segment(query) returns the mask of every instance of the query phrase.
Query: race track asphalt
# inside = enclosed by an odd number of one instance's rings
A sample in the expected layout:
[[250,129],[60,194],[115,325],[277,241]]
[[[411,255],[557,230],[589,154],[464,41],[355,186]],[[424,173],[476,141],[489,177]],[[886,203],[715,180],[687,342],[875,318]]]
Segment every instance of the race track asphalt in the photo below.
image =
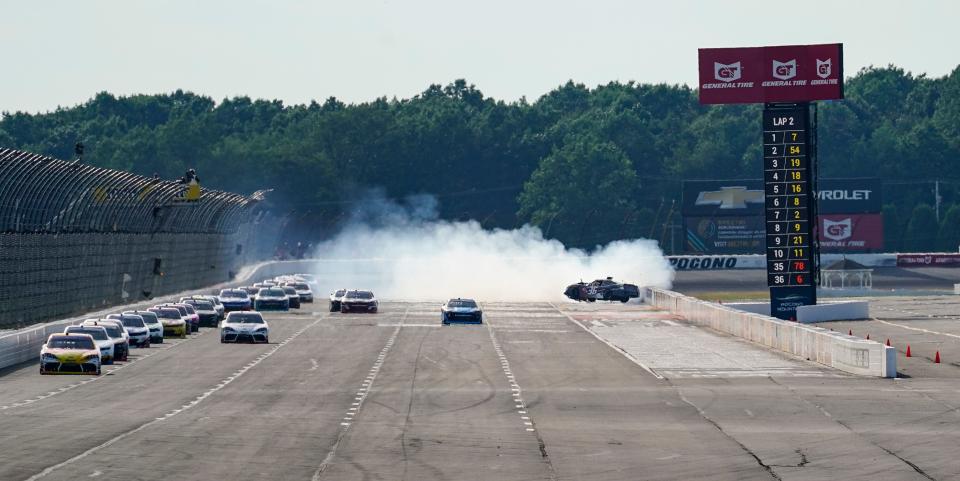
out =
[[950,376],[888,380],[850,376],[688,324],[670,314],[637,304],[487,303],[484,325],[439,326],[438,302],[383,302],[377,315],[327,313],[323,302],[288,313],[266,313],[272,329],[270,344],[221,344],[215,330],[134,352],[129,363],[117,363],[104,377],[40,376],[34,363],[0,371],[0,480],[42,479],[205,480],[451,480],[934,479],[960,479],[956,446],[960,445],[960,385]]

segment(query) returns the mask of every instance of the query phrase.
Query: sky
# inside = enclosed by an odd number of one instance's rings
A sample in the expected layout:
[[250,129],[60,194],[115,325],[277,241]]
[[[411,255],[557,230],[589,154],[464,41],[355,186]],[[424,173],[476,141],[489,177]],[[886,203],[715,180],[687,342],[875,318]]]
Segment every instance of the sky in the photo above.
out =
[[488,96],[511,102],[525,96],[530,102],[571,79],[591,87],[613,81],[696,85],[698,47],[735,47],[843,42],[845,71],[849,75],[866,66],[894,64],[914,73],[937,77],[949,74],[958,64],[960,1],[834,0],[783,1],[601,0],[582,1],[547,0],[344,0],[338,1],[248,0],[84,0],[0,0],[0,54],[4,71],[0,76],[0,111],[41,112],[80,104],[103,90],[119,95],[165,93],[181,88],[219,100],[239,95],[282,100],[288,105],[335,97],[350,104],[382,97],[410,98],[435,83],[443,85],[463,77]]

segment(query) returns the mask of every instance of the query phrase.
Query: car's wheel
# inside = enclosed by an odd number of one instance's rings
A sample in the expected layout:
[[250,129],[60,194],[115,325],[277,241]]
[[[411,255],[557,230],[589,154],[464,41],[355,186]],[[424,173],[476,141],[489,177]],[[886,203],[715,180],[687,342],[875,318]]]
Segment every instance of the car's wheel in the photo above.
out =
[[101,374],[101,366],[98,365],[95,374],[96,376],[100,376]]
[[186,330],[185,330],[181,332],[180,339],[185,339],[186,337]]
[[269,338],[267,335],[264,339],[264,342],[268,344],[269,344]]
[[623,303],[627,303],[629,300],[629,298],[627,297],[623,297],[619,300]]
[[590,297],[586,298],[586,301],[589,302],[595,302],[595,299],[593,298],[588,298]]

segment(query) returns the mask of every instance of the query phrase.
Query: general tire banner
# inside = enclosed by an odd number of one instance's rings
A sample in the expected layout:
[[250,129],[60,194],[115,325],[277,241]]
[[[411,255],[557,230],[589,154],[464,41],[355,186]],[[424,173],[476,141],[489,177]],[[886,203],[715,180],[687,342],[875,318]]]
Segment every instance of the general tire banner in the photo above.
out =
[[742,48],[709,48],[699,49],[699,99],[702,104],[766,103],[781,102],[804,102],[820,100],[835,100],[843,98],[842,44],[822,44]]
[[819,242],[823,252],[878,252],[883,250],[883,220],[881,214],[823,214],[818,216],[819,228]]

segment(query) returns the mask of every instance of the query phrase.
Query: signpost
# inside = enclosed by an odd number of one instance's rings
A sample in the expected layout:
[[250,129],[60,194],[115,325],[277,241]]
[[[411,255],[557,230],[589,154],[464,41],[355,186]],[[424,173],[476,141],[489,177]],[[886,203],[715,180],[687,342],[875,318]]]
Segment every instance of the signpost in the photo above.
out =
[[[771,300],[771,315],[783,319],[796,319],[796,307],[816,304],[816,290],[819,252],[816,218],[816,127],[815,122],[816,100],[843,99],[842,44],[814,45],[743,48],[699,49],[700,102],[705,104],[764,103],[763,120],[763,152],[767,277]],[[814,123],[811,129],[811,108],[814,113]]]

